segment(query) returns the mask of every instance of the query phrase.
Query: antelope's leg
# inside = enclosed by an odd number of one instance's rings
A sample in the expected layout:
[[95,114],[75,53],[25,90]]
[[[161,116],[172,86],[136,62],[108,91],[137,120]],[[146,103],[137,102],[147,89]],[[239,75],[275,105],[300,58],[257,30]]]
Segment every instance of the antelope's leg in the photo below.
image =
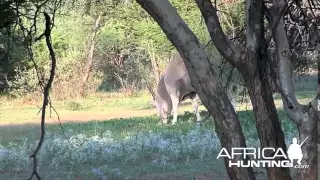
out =
[[196,99],[197,98],[193,98],[192,100],[192,104],[194,111],[195,114],[197,119],[197,123],[198,123],[202,120],[199,112],[199,105]]
[[162,115],[161,119],[163,123],[163,124],[167,124],[168,123],[168,119],[167,114],[166,112],[162,111]]
[[172,124],[176,124],[177,122],[177,118],[178,114],[177,110],[178,110],[179,101],[178,96],[177,96],[174,94],[170,94],[170,96],[172,103],[172,111],[173,117]]
[[161,117],[163,124],[167,124],[168,122],[168,107],[166,104],[165,106],[161,108]]

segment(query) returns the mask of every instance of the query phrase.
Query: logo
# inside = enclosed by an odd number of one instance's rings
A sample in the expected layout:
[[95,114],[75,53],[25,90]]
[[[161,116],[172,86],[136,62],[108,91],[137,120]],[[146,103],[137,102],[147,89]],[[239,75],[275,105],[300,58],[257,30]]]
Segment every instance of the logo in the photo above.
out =
[[[310,165],[302,165],[301,160],[303,159],[303,155],[301,147],[308,137],[300,144],[298,144],[298,139],[293,137],[292,144],[288,147],[287,154],[284,152],[282,148],[278,148],[278,149],[270,147],[260,148],[231,148],[231,152],[229,153],[226,148],[222,148],[216,159],[224,157],[229,159],[229,167],[235,166],[238,167],[285,167],[304,168],[308,168]],[[246,161],[240,160],[235,159],[236,156],[240,156],[244,159],[248,159]],[[294,163],[294,160],[297,160],[297,164]]]
[[291,161],[292,164],[293,162],[293,160],[296,159],[298,164],[301,165],[301,161],[303,157],[303,155],[301,147],[305,141],[306,141],[308,137],[302,142],[299,146],[297,138],[293,138],[292,143],[289,147],[287,152],[288,156],[288,157]]

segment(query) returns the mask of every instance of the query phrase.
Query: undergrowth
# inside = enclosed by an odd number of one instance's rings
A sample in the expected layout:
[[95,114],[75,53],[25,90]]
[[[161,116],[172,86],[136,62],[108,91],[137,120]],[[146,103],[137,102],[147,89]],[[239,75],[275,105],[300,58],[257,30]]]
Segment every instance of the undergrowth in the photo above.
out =
[[[224,171],[223,160],[216,160],[216,156],[221,147],[220,142],[217,135],[214,131],[214,123],[209,119],[200,126],[194,124],[194,118],[192,113],[186,113],[180,116],[179,124],[175,126],[168,126],[159,124],[155,116],[149,117],[113,120],[102,122],[74,123],[64,124],[66,130],[64,136],[57,125],[48,125],[48,132],[39,156],[39,165],[40,171],[45,177],[57,179],[74,179],[77,174],[81,174],[91,179],[93,178],[101,179],[105,178],[118,179],[133,178],[143,171],[151,172],[158,171],[173,171],[177,169],[176,163],[184,164],[185,168],[190,168],[188,164],[199,163],[199,168],[196,172],[207,169],[206,164],[211,166],[208,160],[212,161],[218,164],[217,171]],[[5,172],[15,178],[19,179],[30,167],[30,160],[28,157],[37,143],[36,139],[29,137],[20,137],[19,140],[0,143],[0,171]],[[258,147],[260,143],[257,137],[257,132],[253,127],[252,112],[239,112],[239,115],[244,133],[246,137],[248,147]],[[288,145],[293,136],[297,135],[293,125],[285,116],[284,112],[280,111],[279,115],[282,122]],[[136,172],[129,171],[128,168],[132,165],[139,169]],[[150,166],[154,167],[154,169],[145,169]],[[202,116],[206,116],[206,112],[202,112]],[[183,168],[178,171],[184,171]]]

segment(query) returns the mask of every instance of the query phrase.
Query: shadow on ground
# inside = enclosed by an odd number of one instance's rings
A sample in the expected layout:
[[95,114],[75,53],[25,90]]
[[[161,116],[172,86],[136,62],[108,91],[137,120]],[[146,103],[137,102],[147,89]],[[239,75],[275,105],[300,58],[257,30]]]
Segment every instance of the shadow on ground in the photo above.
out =
[[[214,131],[214,123],[212,118],[208,119],[201,124],[200,129],[196,129],[194,113],[186,112],[178,116],[178,125],[167,125],[159,124],[159,120],[156,116],[152,116],[128,118],[121,118],[103,121],[73,122],[63,123],[62,128],[57,124],[49,124],[46,126],[47,132],[46,141],[48,141],[43,151],[45,155],[41,156],[40,171],[44,179],[101,179],[105,176],[112,179],[209,179],[226,179],[226,174],[223,160],[216,160],[217,150],[210,150],[210,148],[220,143]],[[28,158],[35,146],[40,134],[40,130],[39,125],[33,124],[24,124],[22,125],[8,125],[0,127],[0,148],[14,150],[16,154],[11,154],[8,160],[0,166],[0,179],[22,179],[29,175],[32,164]],[[248,146],[259,144],[253,118],[252,111],[242,111],[238,113]],[[290,139],[295,127],[287,118],[284,112],[280,110],[279,115],[285,133]],[[107,151],[120,157],[106,157],[105,151],[100,150],[108,145],[123,148],[115,150]],[[171,148],[175,144],[179,152],[176,158],[174,155],[175,149],[168,150],[162,147],[159,147],[161,143],[165,143],[174,140],[174,142],[166,148]],[[145,148],[144,145],[139,145],[140,142],[148,143],[151,138],[155,141],[155,149],[141,150]],[[264,176],[263,170],[259,169],[256,171],[259,176]],[[201,117],[207,117],[208,113],[202,110]],[[73,143],[71,147],[66,139]],[[20,162],[16,159],[25,159]],[[5,151],[0,149],[0,154]],[[121,151],[126,152],[121,155]],[[58,164],[57,168],[54,164]],[[201,143],[193,145],[195,143]]]

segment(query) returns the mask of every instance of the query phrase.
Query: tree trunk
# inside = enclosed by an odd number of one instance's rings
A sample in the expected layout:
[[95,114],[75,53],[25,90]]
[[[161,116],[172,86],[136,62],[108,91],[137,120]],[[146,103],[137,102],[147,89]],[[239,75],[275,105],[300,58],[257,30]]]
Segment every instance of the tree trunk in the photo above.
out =
[[98,31],[101,18],[101,15],[99,15],[95,22],[95,27],[94,25],[93,33],[91,38],[90,47],[87,59],[86,67],[85,68],[85,72],[82,78],[82,80],[80,86],[79,93],[81,97],[84,96],[85,88],[85,86],[88,80],[90,74],[92,70],[93,63],[93,59],[95,44],[95,38],[97,34]]
[[[267,80],[266,74],[264,74],[259,71],[257,74],[246,76],[244,77],[251,101],[252,103],[254,115],[256,122],[256,126],[258,133],[261,145],[261,147],[272,147],[276,149],[281,147],[286,153],[286,148],[283,131],[282,131],[280,122],[278,118],[276,108],[273,99],[271,91],[267,91],[270,87]],[[271,180],[279,180],[277,179],[286,180],[291,180],[289,169],[287,168],[267,167],[268,177]],[[265,68],[265,66],[261,66],[260,70]],[[265,156],[273,156],[272,154],[268,154]]]
[[155,79],[155,82],[151,83],[147,78],[146,76],[146,79],[147,87],[149,91],[153,98],[153,101],[155,101],[155,90],[154,92],[155,86],[159,85],[158,84],[160,79],[160,73],[156,59],[155,52],[154,53],[154,48],[153,43],[150,47],[149,45],[149,50],[148,50],[153,71]]
[[[281,18],[275,32],[274,41],[275,39],[277,53],[278,63],[278,69],[279,67],[278,75],[280,83],[280,90],[285,111],[289,117],[297,126],[299,131],[299,136],[300,142],[309,137],[302,146],[303,158],[301,162],[302,165],[309,165],[309,168],[300,168],[296,170],[298,170],[297,179],[300,180],[306,179],[311,180],[316,180],[317,178],[318,162],[317,158],[318,154],[317,151],[318,133],[319,111],[317,108],[317,99],[319,96],[306,105],[301,105],[297,100],[294,91],[292,80],[292,56],[289,45],[288,40],[284,27],[284,21],[282,16]],[[287,3],[282,0],[278,1],[274,1],[275,11],[280,8]],[[277,16],[274,13],[273,16]]]
[[319,118],[319,111],[316,110],[317,106],[317,101],[313,100],[309,105],[305,106],[305,110],[302,114],[303,119],[302,117],[301,124],[297,126],[300,134],[300,142],[307,138],[308,136],[308,138],[302,146],[303,158],[301,162],[302,165],[309,165],[309,167],[307,168],[302,168],[298,170],[297,179],[298,180],[306,180],[304,179],[313,180],[317,180],[318,162],[318,153],[317,149],[318,133],[318,123],[320,119]]
[[[9,56],[10,52],[9,51],[10,43],[9,39],[10,39],[8,36],[7,46],[6,48],[4,44],[0,44],[0,93],[2,92],[6,92],[7,89],[8,91],[9,86],[8,79],[7,79],[9,64]],[[7,35],[10,36],[10,30],[11,29],[7,28]]]
[[[166,0],[136,0],[153,18],[160,26],[168,38],[177,49],[182,57],[190,76],[191,82],[204,106],[208,109],[209,113],[214,117],[216,125],[216,130],[221,142],[222,146],[227,149],[228,152],[231,153],[231,148],[236,147],[246,147],[246,145],[238,117],[233,108],[224,89],[223,88],[215,72],[210,67],[209,61],[207,56],[200,45],[198,40],[194,34],[177,13],[176,9]],[[235,166],[229,167],[229,159],[225,158],[225,164],[229,177],[233,180],[251,180],[255,179],[254,173],[252,168],[240,168]],[[235,156],[235,160],[243,160],[242,156]],[[247,159],[243,161],[247,164]]]
[[151,61],[154,73],[155,75],[156,83],[157,85],[160,79],[159,69],[157,64],[156,59],[154,56],[152,59],[151,57]]
[[[265,45],[264,30],[264,11],[263,2],[259,0],[247,0],[246,3],[246,37],[247,41],[246,48],[246,53],[247,61],[246,66],[247,72],[244,77],[251,101],[256,122],[256,126],[258,133],[261,145],[263,148],[268,147],[272,147],[276,149],[281,148],[286,152],[286,148],[283,131],[282,131],[280,122],[277,116],[276,108],[273,100],[272,93],[267,74],[267,61],[264,49]],[[291,180],[289,169],[287,168],[267,167],[268,179],[271,180]],[[273,153],[268,153],[268,157],[273,156]]]
[[[221,28],[215,9],[209,0],[196,0],[198,6],[205,20],[212,40],[219,51],[223,56],[243,74],[249,93],[252,103],[256,121],[256,125],[261,143],[261,147],[270,147],[286,149],[284,137],[273,100],[267,75],[266,69],[267,65],[265,60],[261,54],[261,50],[263,47],[264,39],[263,18],[264,14],[263,9],[263,2],[258,0],[246,0],[246,16],[247,20],[246,22],[247,32],[246,30],[247,41],[246,54],[241,54],[240,50],[227,39]],[[280,179],[282,180],[291,179],[288,169],[282,168],[267,168],[268,175],[269,179],[274,180]]]
[[287,1],[283,0],[273,1],[273,7],[271,11],[273,19],[280,18],[279,22],[274,33],[274,40],[276,45],[277,55],[277,63],[278,71],[277,75],[280,82],[280,86],[279,87],[283,102],[284,108],[289,118],[297,125],[299,132],[299,136],[300,142],[306,139],[302,147],[303,158],[301,162],[302,165],[308,165],[308,168],[301,168],[297,169],[297,179],[300,180],[304,179],[317,180],[318,160],[317,144],[318,140],[318,132],[319,110],[317,110],[317,100],[319,97],[319,91],[317,98],[316,98],[306,105],[301,105],[297,100],[294,91],[292,79],[292,56],[288,39],[287,35],[285,31],[285,26],[283,16],[277,12],[284,7],[287,6]]
[[158,84],[160,79],[160,75],[158,65],[157,63],[155,54],[153,45],[153,43],[151,47],[149,47],[149,54],[151,62],[152,67],[156,81],[156,84]]
[[1,72],[1,67],[0,69],[0,93],[6,92],[6,89],[9,88],[9,84],[7,79],[7,75]]

